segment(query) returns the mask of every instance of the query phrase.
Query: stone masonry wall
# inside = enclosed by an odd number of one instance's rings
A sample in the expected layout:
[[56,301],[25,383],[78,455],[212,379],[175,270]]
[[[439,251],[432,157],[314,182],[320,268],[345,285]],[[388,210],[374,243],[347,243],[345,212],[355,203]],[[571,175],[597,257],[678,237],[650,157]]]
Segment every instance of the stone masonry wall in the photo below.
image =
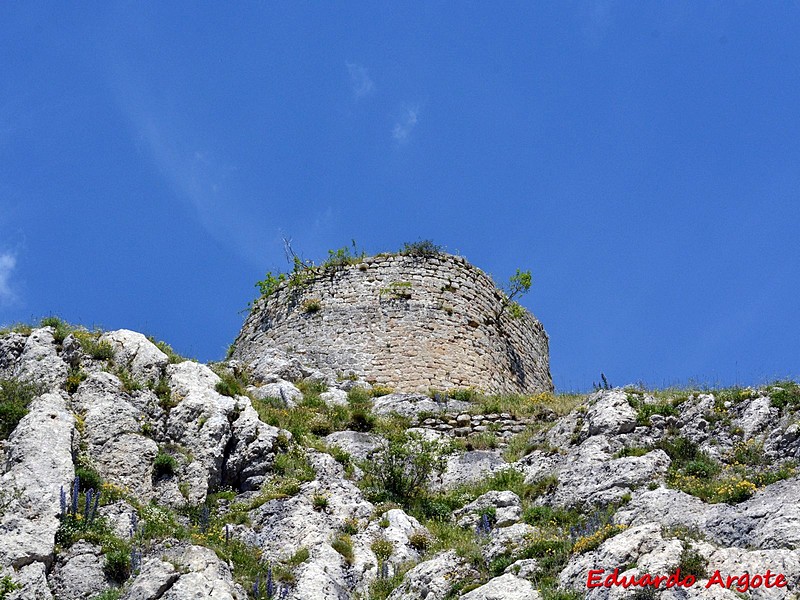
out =
[[503,296],[488,276],[461,257],[446,254],[435,257],[384,255],[369,257],[359,264],[319,271],[306,286],[290,288],[286,284],[256,304],[234,344],[233,358],[250,362],[266,349],[276,347],[301,357],[304,362],[340,376],[353,374],[369,381],[403,391],[473,387],[487,393],[529,393],[552,390],[547,333],[529,311],[514,319],[505,311],[497,317]]

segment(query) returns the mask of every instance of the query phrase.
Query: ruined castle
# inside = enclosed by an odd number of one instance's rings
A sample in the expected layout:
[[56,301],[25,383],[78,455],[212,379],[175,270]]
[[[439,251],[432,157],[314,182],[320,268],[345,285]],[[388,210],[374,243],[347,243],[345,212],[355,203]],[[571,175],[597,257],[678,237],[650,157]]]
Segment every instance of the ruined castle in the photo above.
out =
[[304,362],[339,377],[356,377],[401,391],[444,390],[469,387],[488,393],[530,393],[553,390],[549,366],[548,336],[540,322],[526,310],[508,311],[504,296],[489,276],[460,257],[443,253],[432,256],[382,255],[367,257],[355,264],[307,270],[300,286],[284,282],[268,296],[258,299],[234,344],[232,357],[249,363],[267,348],[278,348],[302,358]]

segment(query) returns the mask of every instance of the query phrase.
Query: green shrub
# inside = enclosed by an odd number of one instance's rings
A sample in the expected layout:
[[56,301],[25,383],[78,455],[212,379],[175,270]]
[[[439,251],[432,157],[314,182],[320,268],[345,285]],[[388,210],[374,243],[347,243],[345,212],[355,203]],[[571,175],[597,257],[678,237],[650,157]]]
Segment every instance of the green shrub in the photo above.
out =
[[403,244],[400,254],[408,256],[423,257],[433,257],[438,256],[444,253],[443,247],[434,243],[431,239],[427,239],[414,242],[407,242]]
[[770,393],[771,405],[781,409],[786,408],[795,409],[800,408],[800,385],[792,381],[785,381],[774,384],[771,388]]
[[331,543],[331,547],[339,553],[345,560],[347,564],[352,565],[354,561],[354,557],[352,541],[349,535],[345,534],[341,534],[334,538],[334,539]]
[[87,464],[84,464],[83,459],[78,459],[78,464],[75,469],[75,476],[79,479],[80,491],[85,491],[92,489],[96,491],[100,491],[103,483],[103,480],[99,473],[92,467]]
[[7,439],[19,422],[28,412],[28,405],[41,391],[41,387],[36,384],[14,380],[0,380],[0,439]]
[[79,340],[84,351],[92,358],[98,360],[112,360],[115,355],[114,349],[110,343],[106,341],[98,341],[92,337],[82,336]]
[[130,393],[135,391],[139,391],[143,389],[142,384],[135,379],[127,369],[119,369],[116,374],[120,381],[121,382],[123,391]]
[[286,281],[287,277],[286,273],[279,273],[276,275],[271,272],[267,272],[264,279],[256,282],[255,285],[258,289],[261,297],[268,297],[276,291],[282,283]]
[[328,497],[322,494],[315,494],[312,498],[312,503],[314,510],[323,511],[327,509],[329,505],[329,501]]
[[187,359],[175,352],[173,348],[170,345],[163,341],[157,340],[152,336],[147,336],[149,341],[150,341],[162,352],[167,355],[170,364],[177,364],[186,361]]
[[75,393],[80,385],[88,376],[85,371],[77,367],[71,367],[68,373],[65,385],[65,390],[70,394]]
[[423,495],[432,476],[443,469],[445,465],[446,451],[440,443],[435,441],[427,441],[418,434],[405,432],[398,439],[390,441],[387,445],[375,453],[372,460],[364,464],[365,472],[372,495],[376,500],[391,500],[407,504]]
[[376,556],[379,562],[382,563],[389,559],[394,551],[394,546],[390,541],[384,538],[379,538],[372,542],[370,547],[372,551]]
[[314,314],[320,311],[322,307],[322,301],[316,298],[312,298],[304,301],[301,308],[304,313],[310,314]]
[[301,448],[296,447],[288,452],[276,456],[273,467],[276,474],[286,478],[291,478],[301,482],[313,481],[315,477],[315,471],[308,461],[306,456]]
[[174,475],[178,467],[176,459],[170,454],[160,450],[155,459],[153,467],[155,477],[168,477]]
[[54,331],[53,332],[54,340],[56,344],[61,345],[66,337],[70,334],[73,328],[67,323],[55,315],[41,319],[40,327],[52,327]]
[[322,270],[333,268],[339,268],[350,265],[356,264],[363,261],[366,255],[364,251],[359,252],[354,239],[351,246],[345,246],[335,250],[328,250],[328,257],[321,266]]
[[0,600],[5,600],[8,596],[12,592],[21,588],[21,585],[14,582],[12,578],[8,575],[4,575],[0,580]]
[[708,562],[700,553],[693,549],[684,547],[679,560],[678,567],[681,572],[681,576],[693,575],[697,579],[701,579],[707,576],[707,568]]
[[215,386],[215,390],[219,393],[226,396],[233,397],[245,395],[243,383],[235,377],[225,371],[218,373],[221,379]]
[[120,588],[110,588],[97,595],[92,597],[90,600],[117,600],[121,597],[122,591]]
[[125,549],[116,549],[106,553],[103,569],[104,573],[108,579],[117,583],[122,584],[130,577],[131,571],[131,563],[130,552]]

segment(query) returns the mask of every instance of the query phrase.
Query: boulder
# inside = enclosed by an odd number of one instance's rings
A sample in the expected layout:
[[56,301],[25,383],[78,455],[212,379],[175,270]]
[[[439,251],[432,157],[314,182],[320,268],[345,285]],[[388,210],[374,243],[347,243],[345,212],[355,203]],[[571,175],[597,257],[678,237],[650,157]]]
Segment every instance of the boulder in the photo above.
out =
[[99,547],[83,541],[78,541],[64,555],[59,556],[50,579],[50,584],[57,600],[83,600],[94,596],[100,593],[108,587],[103,568],[104,561]]
[[296,386],[288,381],[279,380],[274,382],[265,384],[260,386],[252,386],[248,388],[248,392],[254,397],[261,400],[270,399],[274,399],[279,401],[288,408],[295,408],[303,399],[303,394]]
[[443,406],[435,402],[427,396],[421,394],[407,393],[393,393],[376,398],[373,402],[373,413],[380,415],[387,415],[395,413],[410,419],[415,420],[420,413],[428,413],[443,412]]
[[460,455],[450,456],[447,461],[446,469],[441,477],[441,486],[447,488],[482,480],[502,470],[510,467],[497,453],[489,451],[469,451]]
[[160,378],[169,362],[168,356],[142,334],[137,332],[123,329],[105,333],[99,338],[99,342],[107,342],[114,350],[114,361],[117,367],[127,369],[134,380],[144,383],[156,381]]
[[29,412],[21,420],[7,442],[5,472],[0,479],[0,492],[7,504],[0,518],[0,566],[13,566],[17,568],[36,562],[42,562],[49,566],[53,558],[54,537],[59,525],[61,487],[68,489],[74,477],[72,457],[74,419],[60,393],[48,393],[34,399],[29,406]]
[[587,504],[606,505],[620,500],[634,488],[664,478],[670,464],[669,456],[662,450],[654,450],[642,456],[621,458],[589,464],[580,464],[573,467],[568,461],[562,468],[558,476],[558,484],[553,494],[552,503],[562,506],[577,506]]
[[383,438],[375,434],[350,431],[339,431],[328,435],[324,439],[327,445],[337,447],[346,452],[354,458],[363,461],[368,460],[372,453],[381,447],[384,442]]
[[67,363],[59,356],[51,327],[35,329],[26,339],[24,349],[16,362],[12,377],[42,385],[44,389],[52,391],[56,390],[64,385],[69,369]]
[[539,600],[541,597],[530,582],[511,573],[507,573],[491,580],[482,586],[460,596],[460,600]]
[[448,551],[439,553],[430,559],[417,565],[406,573],[402,583],[389,595],[387,600],[444,600],[455,583],[474,578],[478,575],[469,565],[465,559],[460,557],[453,551]]
[[480,496],[472,502],[454,512],[453,516],[456,520],[458,525],[462,527],[474,528],[480,519],[480,515],[490,510],[494,513],[493,525],[497,527],[505,527],[513,524],[520,520],[522,511],[520,498],[513,492],[507,490],[503,491],[490,491]]
[[599,391],[589,401],[589,406],[586,416],[589,426],[589,435],[607,434],[612,435],[627,433],[633,431],[636,426],[636,412],[627,401],[627,394],[621,390]]

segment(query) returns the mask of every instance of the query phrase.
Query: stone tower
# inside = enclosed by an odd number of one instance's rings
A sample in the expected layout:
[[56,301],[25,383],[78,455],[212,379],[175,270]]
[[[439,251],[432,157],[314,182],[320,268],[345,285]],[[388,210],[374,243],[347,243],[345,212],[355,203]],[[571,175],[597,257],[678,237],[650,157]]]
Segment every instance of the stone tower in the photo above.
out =
[[368,257],[358,264],[310,271],[304,285],[281,284],[272,294],[256,302],[233,346],[232,357],[250,363],[266,350],[275,347],[301,357],[304,362],[335,376],[354,375],[399,391],[424,391],[471,387],[487,393],[532,393],[553,390],[549,366],[548,336],[540,322],[526,310],[515,317],[502,308],[504,296],[487,275],[461,257],[445,254],[421,257],[395,254]]

